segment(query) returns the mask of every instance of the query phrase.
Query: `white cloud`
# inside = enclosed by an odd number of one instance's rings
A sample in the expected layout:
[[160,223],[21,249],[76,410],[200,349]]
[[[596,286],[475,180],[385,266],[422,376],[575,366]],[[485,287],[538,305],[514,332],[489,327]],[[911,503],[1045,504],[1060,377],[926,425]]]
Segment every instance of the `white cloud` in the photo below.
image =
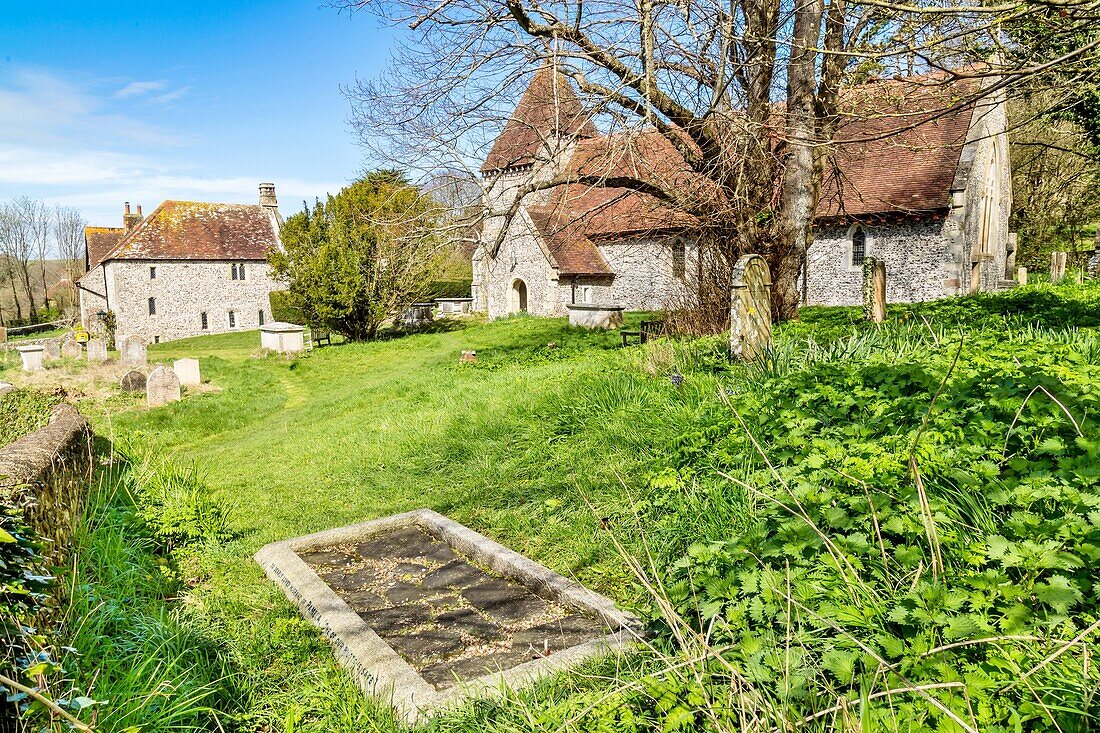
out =
[[115,92],[112,96],[117,99],[122,99],[135,96],[145,95],[149,93],[163,90],[167,88],[167,83],[163,81],[134,81]]

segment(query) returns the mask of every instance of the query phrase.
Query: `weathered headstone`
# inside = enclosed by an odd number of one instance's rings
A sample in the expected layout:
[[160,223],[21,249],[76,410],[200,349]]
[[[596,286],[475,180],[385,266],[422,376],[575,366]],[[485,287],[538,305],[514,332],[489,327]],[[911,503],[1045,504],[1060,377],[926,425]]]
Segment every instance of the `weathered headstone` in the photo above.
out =
[[118,344],[118,349],[120,353],[120,360],[124,365],[135,366],[145,366],[147,358],[147,352],[146,345],[140,337],[136,336],[128,336],[121,339]]
[[1017,281],[1020,286],[1026,286],[1028,283],[1028,271],[1026,267],[1019,267],[1017,270]]
[[120,388],[126,392],[138,392],[146,389],[147,380],[146,376],[143,372],[136,370],[130,370],[120,379]]
[[199,385],[201,382],[199,361],[195,359],[186,358],[174,361],[173,365],[173,369],[182,386],[192,386]]
[[147,378],[146,390],[147,394],[147,402],[149,407],[156,407],[182,399],[180,381],[175,372],[171,369],[162,366],[154,369]]
[[1055,283],[1065,278],[1066,273],[1067,261],[1067,253],[1063,251],[1056,251],[1051,254],[1050,282]]
[[731,312],[731,353],[736,359],[750,360],[758,356],[771,342],[771,283],[770,271],[764,258],[759,255],[743,255],[734,266]]
[[61,347],[59,342],[55,340],[49,340],[42,342],[43,350],[43,360],[57,360],[61,358]]
[[83,354],[83,346],[78,342],[74,340],[66,340],[61,347],[61,356],[66,359],[79,359]]
[[462,350],[460,357],[460,363],[476,363],[477,359],[477,352],[472,350]]
[[4,327],[0,327],[0,343],[5,343],[7,340],[7,329]]
[[886,318],[886,279],[885,262],[871,257],[865,259],[862,266],[863,282],[862,287],[864,316],[866,320],[878,323],[884,322]]
[[20,346],[16,348],[20,353],[22,361],[22,367],[24,371],[37,371],[43,369],[43,361],[44,347],[41,345],[37,345]]
[[87,341],[87,361],[101,363],[107,361],[108,357],[106,342],[102,339],[94,338]]

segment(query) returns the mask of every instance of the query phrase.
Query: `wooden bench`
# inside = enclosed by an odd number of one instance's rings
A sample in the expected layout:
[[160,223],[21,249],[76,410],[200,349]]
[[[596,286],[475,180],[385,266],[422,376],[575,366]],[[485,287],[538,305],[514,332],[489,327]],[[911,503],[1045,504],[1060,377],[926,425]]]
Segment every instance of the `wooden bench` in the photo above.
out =
[[639,330],[635,331],[631,331],[625,330],[621,331],[622,342],[622,346],[628,346],[631,338],[637,338],[639,344],[644,344],[651,338],[659,337],[664,334],[665,321],[661,320],[648,321],[641,321]]
[[327,345],[331,345],[331,334],[329,331],[313,330],[311,328],[311,341],[314,346],[320,346],[323,342]]

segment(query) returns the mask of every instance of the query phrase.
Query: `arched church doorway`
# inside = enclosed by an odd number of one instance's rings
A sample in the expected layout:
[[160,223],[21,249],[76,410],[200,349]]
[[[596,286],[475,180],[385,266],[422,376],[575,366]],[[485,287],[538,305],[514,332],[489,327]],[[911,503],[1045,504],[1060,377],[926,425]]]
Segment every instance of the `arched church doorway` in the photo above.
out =
[[509,313],[524,313],[528,311],[527,298],[527,286],[523,280],[518,279],[513,282],[510,296]]

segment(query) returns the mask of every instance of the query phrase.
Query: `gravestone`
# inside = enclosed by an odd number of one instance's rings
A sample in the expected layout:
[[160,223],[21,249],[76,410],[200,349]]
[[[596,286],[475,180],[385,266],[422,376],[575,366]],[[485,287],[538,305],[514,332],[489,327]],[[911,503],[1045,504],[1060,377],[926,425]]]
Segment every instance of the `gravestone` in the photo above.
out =
[[130,370],[120,379],[120,388],[126,392],[138,392],[146,389],[147,378],[143,372],[136,370]]
[[862,266],[863,282],[863,307],[865,319],[877,323],[885,322],[886,316],[886,278],[885,263],[875,258],[866,258]]
[[102,339],[94,338],[87,341],[87,359],[91,362],[101,363],[107,361],[108,357],[106,342]]
[[771,342],[771,290],[772,284],[769,267],[761,255],[743,255],[734,266],[731,311],[731,354],[735,359],[750,360],[758,356]]
[[0,327],[0,343],[5,343],[7,340],[7,331],[6,327]]
[[61,358],[61,347],[59,342],[55,340],[50,340],[42,342],[43,350],[43,360],[57,360]]
[[1028,283],[1028,271],[1026,267],[1020,267],[1017,271],[1017,281],[1020,286],[1026,286]]
[[1050,281],[1054,283],[1058,282],[1064,278],[1066,274],[1067,260],[1067,253],[1063,251],[1056,251],[1051,253],[1051,260]]
[[153,370],[148,377],[146,387],[148,407],[155,407],[181,400],[180,380],[172,369],[161,366]]
[[41,345],[37,345],[20,346],[16,348],[20,352],[22,363],[22,367],[24,371],[37,371],[43,369],[43,357],[44,347]]
[[78,342],[74,340],[66,340],[61,347],[61,356],[66,359],[79,359],[83,354],[83,346]]
[[120,340],[118,345],[118,349],[120,353],[120,360],[124,365],[133,366],[145,366],[147,358],[147,350],[144,342],[139,336],[127,336]]
[[195,386],[201,384],[200,369],[199,361],[195,359],[186,358],[174,361],[173,365],[173,369],[182,386]]

